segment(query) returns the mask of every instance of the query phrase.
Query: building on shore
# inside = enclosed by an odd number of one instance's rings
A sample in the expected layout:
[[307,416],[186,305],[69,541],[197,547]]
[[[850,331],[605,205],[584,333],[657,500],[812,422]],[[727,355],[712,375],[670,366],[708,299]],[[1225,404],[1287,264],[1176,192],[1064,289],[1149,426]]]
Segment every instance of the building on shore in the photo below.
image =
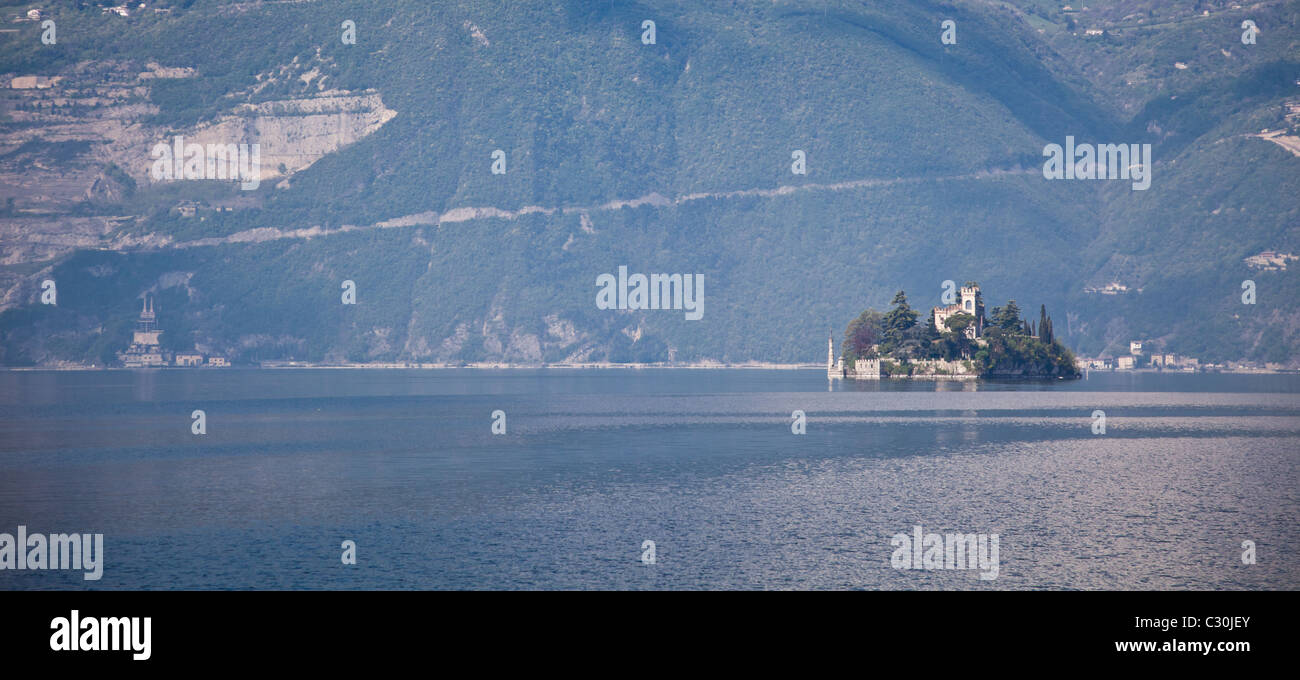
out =
[[125,367],[132,368],[175,366],[180,367],[229,367],[228,359],[218,356],[206,356],[199,351],[179,352],[174,355],[161,347],[160,338],[164,331],[158,326],[154,305],[154,297],[147,293],[143,296],[142,309],[132,336],[132,342],[126,350],[117,353],[117,357]]
[[157,325],[152,296],[147,293],[143,299],[141,312],[134,331],[131,345],[124,351],[118,353],[118,359],[127,367],[157,367],[169,365],[171,356],[161,348],[160,337],[163,331]]
[[[1124,355],[1113,357],[1083,358],[1079,359],[1080,364],[1092,370],[1145,370],[1168,371],[1195,372],[1202,368],[1198,358],[1168,353],[1152,352],[1145,364],[1142,355]],[[1150,350],[1149,346],[1145,349]]]
[[880,358],[870,359],[856,359],[851,367],[846,367],[843,361],[835,357],[833,338],[828,338],[828,356],[827,369],[828,379],[877,379],[881,377]]
[[878,357],[871,359],[859,359],[855,360],[853,368],[847,376],[855,379],[878,380],[882,377],[881,368],[881,361]]

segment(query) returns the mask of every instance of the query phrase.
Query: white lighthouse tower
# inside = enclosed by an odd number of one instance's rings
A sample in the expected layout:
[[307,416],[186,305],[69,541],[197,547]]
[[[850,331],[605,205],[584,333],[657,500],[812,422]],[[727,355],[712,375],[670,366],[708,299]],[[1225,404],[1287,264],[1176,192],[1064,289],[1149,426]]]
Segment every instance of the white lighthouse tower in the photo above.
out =
[[834,349],[833,337],[828,336],[828,358],[827,367],[828,379],[834,379],[843,378],[843,368],[840,363],[836,359]]

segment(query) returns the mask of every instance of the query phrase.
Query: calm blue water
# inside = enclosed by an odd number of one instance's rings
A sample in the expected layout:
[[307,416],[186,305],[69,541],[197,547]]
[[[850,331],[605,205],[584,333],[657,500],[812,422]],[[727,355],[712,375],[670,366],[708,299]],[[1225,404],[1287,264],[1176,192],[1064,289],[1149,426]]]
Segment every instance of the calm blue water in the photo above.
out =
[[[1300,484],[1300,376],[1093,374],[1088,381],[1041,383],[828,382],[821,371],[556,369],[531,371],[222,370],[74,372],[0,372],[0,532],[103,533],[106,553],[103,580],[89,583],[74,571],[0,571],[0,589],[349,589],[353,588],[626,589],[1209,589],[1300,588]],[[892,569],[890,537],[920,524],[926,531],[999,534],[999,577],[982,582],[974,571]],[[207,435],[191,435],[193,409],[207,412]],[[343,540],[357,542],[357,565],[341,564]],[[492,411],[506,412],[507,435],[491,434]],[[807,434],[792,435],[790,413],[807,413]],[[1256,542],[1257,564],[1241,564],[1244,540]],[[1106,434],[1092,434],[1092,412],[1106,411]],[[644,540],[656,543],[656,564],[641,563]]]

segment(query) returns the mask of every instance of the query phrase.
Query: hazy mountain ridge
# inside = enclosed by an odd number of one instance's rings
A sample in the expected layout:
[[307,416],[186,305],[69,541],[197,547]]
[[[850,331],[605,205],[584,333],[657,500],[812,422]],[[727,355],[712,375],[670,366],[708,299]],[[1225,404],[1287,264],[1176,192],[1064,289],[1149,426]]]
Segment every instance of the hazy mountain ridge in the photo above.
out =
[[[25,215],[4,218],[7,295],[30,304],[0,314],[0,362],[104,361],[124,345],[141,292],[157,291],[166,340],[180,350],[198,344],[240,359],[590,361],[819,361],[823,341],[867,305],[883,308],[894,290],[905,287],[918,307],[937,304],[942,280],[978,279],[995,303],[1014,297],[1027,309],[1044,302],[1060,321],[1057,335],[1087,355],[1143,338],[1207,358],[1294,362],[1300,357],[1295,272],[1254,272],[1241,260],[1266,248],[1297,251],[1299,159],[1269,141],[1247,137],[1253,126],[1284,125],[1285,77],[1298,76],[1276,43],[1171,89],[1205,105],[1171,106],[1154,94],[1131,122],[1094,73],[1071,73],[1065,30],[1048,35],[1005,7],[981,3],[827,4],[821,13],[801,4],[701,9],[688,4],[518,6],[472,1],[436,10],[415,3],[250,5],[139,18],[140,42],[95,45],[124,59],[146,60],[155,50],[199,75],[150,89],[152,125],[194,126],[238,105],[294,96],[325,77],[329,87],[375,92],[396,115],[367,137],[324,156],[281,187],[248,192],[196,182],[139,187],[131,196],[76,209],[135,216],[100,239],[131,254],[86,253],[69,256],[23,242]],[[1047,182],[1040,175],[1042,146],[1068,134],[1095,141],[1156,143],[1153,189],[1135,193],[1126,182]],[[594,280],[622,264],[637,272],[705,273],[705,319],[686,322],[679,311],[615,312],[596,309]],[[665,198],[881,179],[837,190],[725,197],[597,211],[582,208],[658,194]],[[325,236],[147,252],[137,250],[271,227],[284,231],[320,226]],[[176,38],[191,30],[277,36],[249,53],[216,57]],[[471,207],[514,211],[534,204],[556,212],[450,222],[418,217],[390,229],[331,230]],[[10,51],[0,70],[28,73],[47,59],[27,49]],[[183,217],[168,209],[188,197],[235,209]],[[1113,279],[1133,284],[1127,296],[1084,294],[1083,288]],[[35,304],[41,279],[59,282],[59,308]],[[1266,38],[1294,35],[1294,2],[1263,8],[1291,21],[1287,32],[1270,27]],[[1226,30],[1225,47],[1241,54],[1233,16],[1209,16]],[[1258,305],[1240,305],[1240,282],[1255,276],[1260,289]],[[358,45],[341,45],[338,16],[358,22]],[[958,21],[958,45],[939,44],[939,20]],[[357,281],[359,304],[339,305],[339,282]],[[491,175],[489,151],[506,151],[508,174]],[[790,174],[791,150],[807,152],[808,175]],[[657,45],[639,43],[644,18],[657,21]],[[1236,99],[1219,84],[1252,72]],[[267,79],[288,66],[316,77]],[[1107,49],[1140,53],[1145,37]]]

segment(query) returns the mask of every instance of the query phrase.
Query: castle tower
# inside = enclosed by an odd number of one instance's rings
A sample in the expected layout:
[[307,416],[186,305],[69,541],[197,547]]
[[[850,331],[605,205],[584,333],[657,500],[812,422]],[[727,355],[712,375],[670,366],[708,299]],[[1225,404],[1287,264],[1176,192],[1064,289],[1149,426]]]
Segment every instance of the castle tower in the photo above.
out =
[[972,327],[974,337],[978,338],[983,335],[984,313],[984,304],[982,298],[982,294],[978,285],[971,285],[960,288],[961,302],[961,311],[974,317],[975,321]]

